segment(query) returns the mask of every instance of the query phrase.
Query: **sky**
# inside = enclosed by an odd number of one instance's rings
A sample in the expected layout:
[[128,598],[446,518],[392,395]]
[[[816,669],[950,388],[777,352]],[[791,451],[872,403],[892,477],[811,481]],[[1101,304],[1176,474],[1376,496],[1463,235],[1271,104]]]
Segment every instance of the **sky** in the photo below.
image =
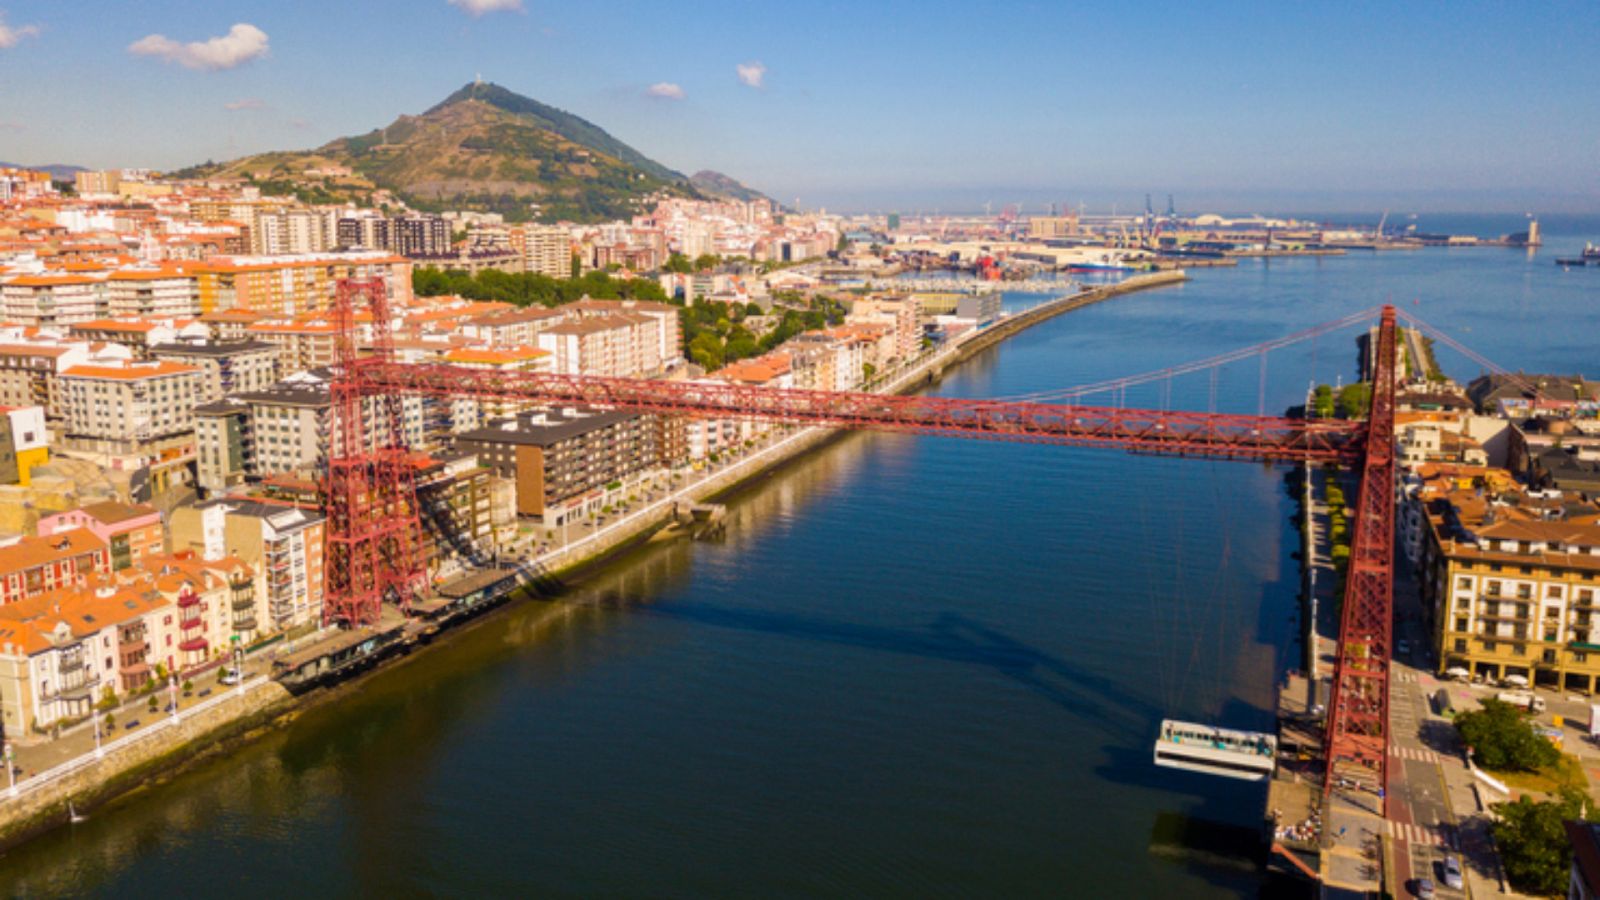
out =
[[1600,19],[1591,3],[1146,3],[736,0],[559,4],[537,0],[349,0],[245,2],[206,0],[0,0],[0,159],[15,163],[168,168],[273,149],[305,149],[421,112],[476,76],[582,116],[680,172],[712,168],[804,208],[954,211],[1017,203],[1036,212],[1053,203],[1095,211],[1173,196],[1180,211],[1600,211]]

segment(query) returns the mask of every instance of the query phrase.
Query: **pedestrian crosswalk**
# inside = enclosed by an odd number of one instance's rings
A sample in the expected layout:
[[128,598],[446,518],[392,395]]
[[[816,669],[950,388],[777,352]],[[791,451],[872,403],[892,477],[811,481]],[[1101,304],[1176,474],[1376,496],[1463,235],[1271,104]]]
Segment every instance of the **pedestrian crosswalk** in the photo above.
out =
[[1440,759],[1438,752],[1421,748],[1406,747],[1395,744],[1389,744],[1389,754],[1395,758],[1414,760],[1432,763],[1438,763]]
[[1398,683],[1432,685],[1437,682],[1431,674],[1414,670],[1399,668],[1395,668],[1392,672],[1392,680]]
[[1389,837],[1414,844],[1430,845],[1452,850],[1459,850],[1459,843],[1453,828],[1445,825],[1429,826],[1398,822],[1393,820],[1385,820],[1385,830]]

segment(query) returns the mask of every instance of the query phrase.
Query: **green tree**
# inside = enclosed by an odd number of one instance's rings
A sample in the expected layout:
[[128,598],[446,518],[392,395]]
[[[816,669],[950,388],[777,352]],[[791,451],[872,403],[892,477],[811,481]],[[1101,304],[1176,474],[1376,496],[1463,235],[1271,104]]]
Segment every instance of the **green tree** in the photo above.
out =
[[1315,416],[1321,418],[1332,418],[1335,413],[1335,403],[1332,386],[1324,384],[1318,384],[1313,393],[1312,408]]
[[1364,382],[1358,382],[1343,387],[1340,391],[1338,397],[1338,405],[1340,413],[1346,418],[1352,419],[1365,417],[1370,404],[1371,396],[1371,384]]
[[1484,700],[1482,709],[1458,715],[1455,719],[1456,727],[1464,743],[1470,748],[1477,763],[1487,769],[1503,771],[1532,771],[1556,764],[1560,758],[1559,750],[1534,730],[1532,725],[1516,707],[1492,698]]
[[706,272],[714,269],[720,264],[720,258],[714,254],[703,254],[695,258],[693,265],[694,270],[698,272]]
[[1585,797],[1569,787],[1556,799],[1537,803],[1525,795],[1517,801],[1494,804],[1493,809],[1500,818],[1490,828],[1507,876],[1514,888],[1523,893],[1542,895],[1564,895],[1567,886],[1571,862],[1571,848],[1563,825],[1564,821],[1584,818]]
[[693,265],[687,256],[677,252],[672,252],[662,267],[663,272],[677,274],[690,274],[693,270]]
[[702,331],[689,343],[689,355],[692,360],[707,371],[714,371],[722,367],[724,358],[721,339],[712,331]]

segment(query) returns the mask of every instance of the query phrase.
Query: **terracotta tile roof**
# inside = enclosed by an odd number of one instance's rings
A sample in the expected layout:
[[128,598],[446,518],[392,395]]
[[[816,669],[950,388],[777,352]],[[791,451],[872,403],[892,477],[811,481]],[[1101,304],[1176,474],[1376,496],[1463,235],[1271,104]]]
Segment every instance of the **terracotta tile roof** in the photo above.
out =
[[200,370],[195,367],[168,361],[132,362],[121,366],[99,365],[78,365],[69,367],[60,374],[64,377],[98,378],[131,381],[149,378],[195,373]]
[[74,529],[46,537],[23,536],[17,543],[0,548],[0,577],[27,570],[94,551],[106,549],[107,544],[91,532],[81,529]]

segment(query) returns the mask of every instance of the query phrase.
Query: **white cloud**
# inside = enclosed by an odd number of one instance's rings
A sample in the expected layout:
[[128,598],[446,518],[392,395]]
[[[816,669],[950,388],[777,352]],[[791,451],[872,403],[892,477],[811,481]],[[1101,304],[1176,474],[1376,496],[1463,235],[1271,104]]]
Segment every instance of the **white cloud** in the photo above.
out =
[[223,105],[225,109],[231,111],[256,110],[265,108],[265,102],[258,98],[243,98],[238,100],[227,102]]
[[5,22],[4,13],[0,13],[0,49],[8,49],[15,46],[26,38],[35,37],[41,32],[37,25],[27,25],[12,27]]
[[764,78],[768,68],[758,60],[736,65],[737,76],[740,82],[749,87],[759,89],[764,86]]
[[683,89],[678,84],[667,82],[659,82],[648,87],[645,92],[647,96],[660,99],[677,100],[684,100],[686,95]]
[[198,42],[181,43],[160,34],[151,34],[130,45],[127,50],[135,55],[152,56],[193,69],[216,70],[228,69],[267,55],[269,48],[267,34],[249,23],[236,23],[225,35]]
[[512,12],[525,12],[522,0],[446,0],[449,4],[455,6],[474,17],[479,17],[488,13],[505,11]]

